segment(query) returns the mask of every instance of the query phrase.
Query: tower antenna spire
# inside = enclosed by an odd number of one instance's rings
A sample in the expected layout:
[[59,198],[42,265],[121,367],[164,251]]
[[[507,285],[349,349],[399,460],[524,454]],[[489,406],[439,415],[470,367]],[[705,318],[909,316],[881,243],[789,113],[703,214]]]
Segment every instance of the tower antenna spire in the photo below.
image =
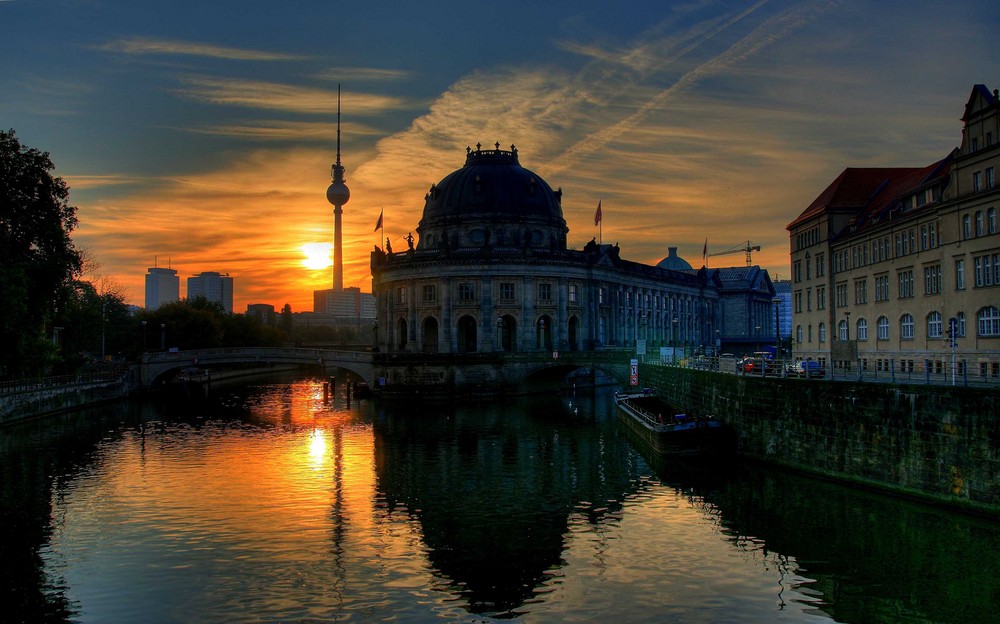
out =
[[334,256],[333,279],[333,291],[338,292],[343,291],[342,233],[342,207],[349,201],[350,192],[345,183],[344,174],[344,169],[341,162],[341,87],[338,83],[337,134],[336,161],[332,168],[332,181],[327,190],[327,199],[334,207]]

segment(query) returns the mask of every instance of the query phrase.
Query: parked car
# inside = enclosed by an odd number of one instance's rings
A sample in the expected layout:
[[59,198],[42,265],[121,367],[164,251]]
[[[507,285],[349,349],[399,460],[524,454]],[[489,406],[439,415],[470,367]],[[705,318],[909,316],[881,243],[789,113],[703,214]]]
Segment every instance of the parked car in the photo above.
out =
[[786,367],[786,373],[791,376],[808,377],[825,377],[825,370],[820,362],[812,360],[796,361]]

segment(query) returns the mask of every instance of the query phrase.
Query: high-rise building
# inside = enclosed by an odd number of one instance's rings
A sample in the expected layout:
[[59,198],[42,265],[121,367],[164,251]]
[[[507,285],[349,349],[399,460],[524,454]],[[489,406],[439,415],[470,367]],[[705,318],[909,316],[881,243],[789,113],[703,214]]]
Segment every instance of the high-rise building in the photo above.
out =
[[153,267],[148,269],[145,279],[145,307],[149,310],[154,310],[166,303],[174,302],[179,300],[179,278],[175,269]]
[[233,312],[233,278],[226,274],[221,274],[217,272],[203,272],[187,279],[187,296],[189,300],[202,296],[208,301],[220,303],[228,314]]

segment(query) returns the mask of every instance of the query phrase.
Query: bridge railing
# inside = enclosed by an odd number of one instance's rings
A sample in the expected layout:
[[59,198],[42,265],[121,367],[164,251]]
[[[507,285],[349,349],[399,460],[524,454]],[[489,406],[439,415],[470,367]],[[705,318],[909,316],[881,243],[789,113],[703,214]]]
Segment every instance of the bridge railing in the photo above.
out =
[[12,380],[0,382],[0,394],[24,392],[30,392],[52,388],[94,384],[120,381],[128,373],[128,365],[120,364],[108,370],[99,372],[80,374],[52,376],[29,379]]

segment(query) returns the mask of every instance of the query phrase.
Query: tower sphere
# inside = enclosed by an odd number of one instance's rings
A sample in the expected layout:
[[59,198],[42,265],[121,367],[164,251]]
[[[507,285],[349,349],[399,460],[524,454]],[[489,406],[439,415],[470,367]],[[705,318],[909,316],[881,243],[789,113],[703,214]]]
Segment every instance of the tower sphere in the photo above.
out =
[[338,206],[346,204],[349,200],[350,196],[350,192],[347,186],[341,181],[334,181],[328,188],[326,193],[328,201],[333,205]]

